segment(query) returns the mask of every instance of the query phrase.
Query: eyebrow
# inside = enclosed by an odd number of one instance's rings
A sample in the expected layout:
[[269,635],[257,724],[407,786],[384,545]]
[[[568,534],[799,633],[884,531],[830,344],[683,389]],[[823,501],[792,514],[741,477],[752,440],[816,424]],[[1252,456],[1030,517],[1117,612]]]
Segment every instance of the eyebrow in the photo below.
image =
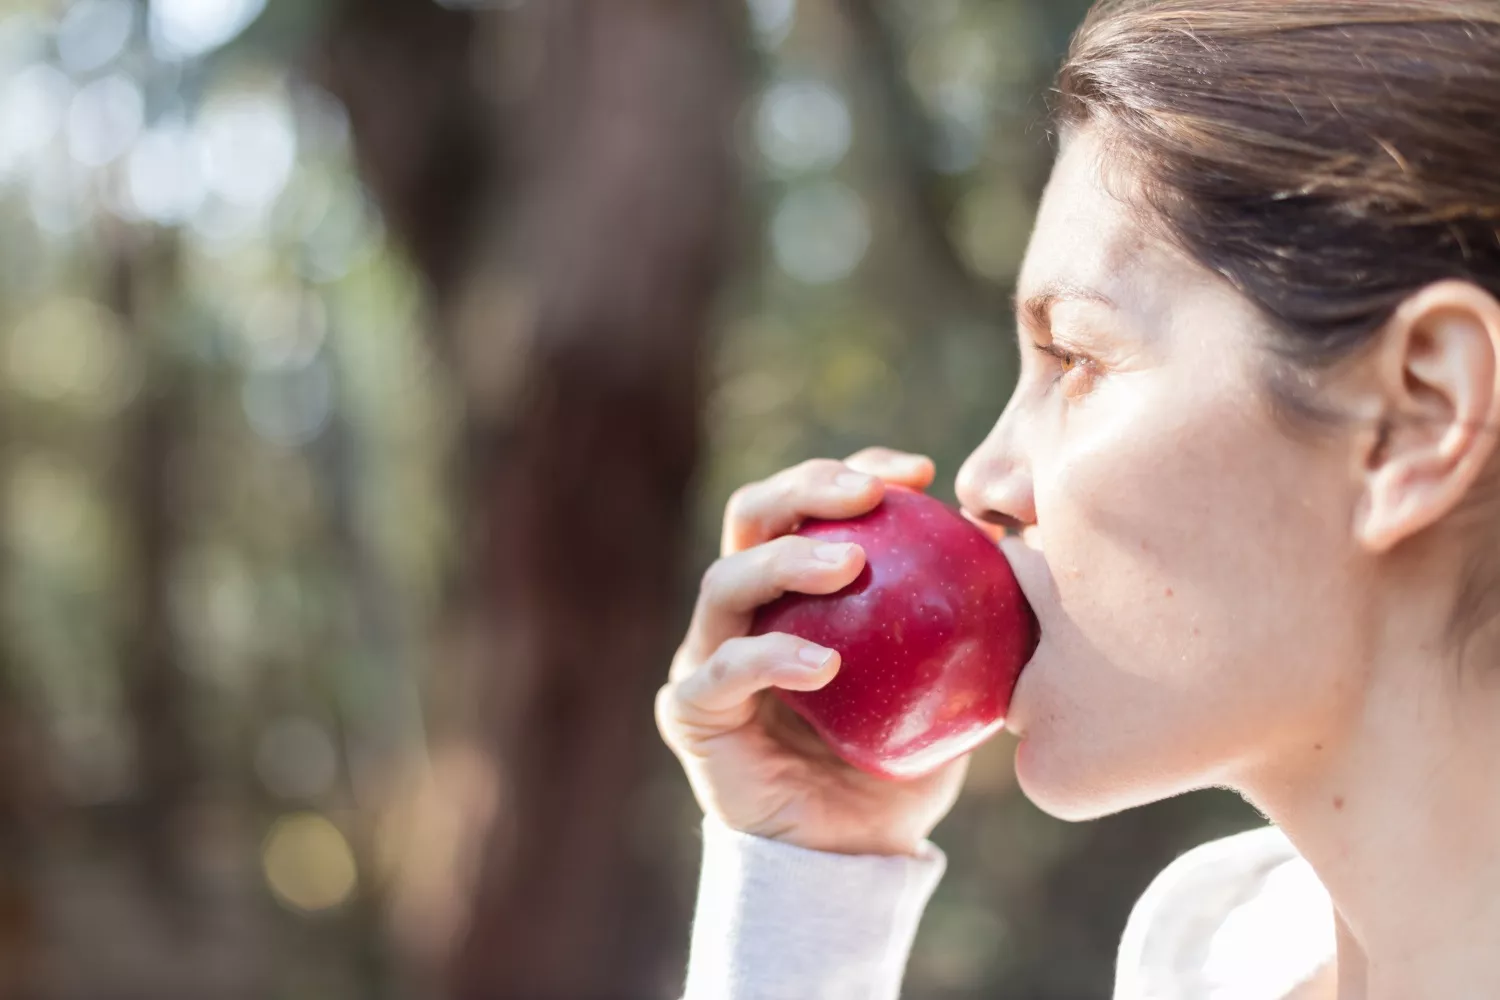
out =
[[1050,311],[1056,303],[1067,301],[1095,303],[1110,308],[1117,308],[1116,303],[1106,295],[1094,289],[1064,281],[1053,281],[1044,284],[1038,291],[1022,302],[1018,298],[1013,300],[1017,317],[1035,329],[1047,329],[1050,324]]

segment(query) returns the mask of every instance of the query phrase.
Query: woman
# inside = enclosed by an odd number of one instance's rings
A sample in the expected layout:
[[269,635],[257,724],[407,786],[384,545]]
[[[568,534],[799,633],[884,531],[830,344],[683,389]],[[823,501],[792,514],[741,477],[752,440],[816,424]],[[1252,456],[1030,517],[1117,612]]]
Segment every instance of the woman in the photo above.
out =
[[[1500,997],[1500,531],[1493,503],[1500,459],[1500,4],[1487,0],[1122,0],[1099,5],[1079,31],[1059,80],[1060,151],[1018,284],[1021,376],[1006,411],[957,477],[965,513],[994,531],[1037,612],[1043,637],[1015,692],[1011,718],[1020,788],[1048,813],[1079,821],[1210,785],[1236,788],[1275,825],[1197,850],[1168,868],[1134,910],[1121,947],[1116,997]],[[705,811],[705,856],[687,997],[894,997],[914,929],[944,862],[925,838],[958,794],[963,761],[912,784],[877,782],[839,764],[763,695],[768,686],[814,690],[838,672],[838,654],[783,635],[744,638],[753,608],[783,592],[832,593],[857,575],[863,554],[786,535],[803,517],[850,517],[878,504],[885,481],[925,487],[934,471],[923,458],[873,450],[844,463],[813,461],[736,492],[724,520],[724,557],[706,575],[698,608],[658,703],[658,721]]]

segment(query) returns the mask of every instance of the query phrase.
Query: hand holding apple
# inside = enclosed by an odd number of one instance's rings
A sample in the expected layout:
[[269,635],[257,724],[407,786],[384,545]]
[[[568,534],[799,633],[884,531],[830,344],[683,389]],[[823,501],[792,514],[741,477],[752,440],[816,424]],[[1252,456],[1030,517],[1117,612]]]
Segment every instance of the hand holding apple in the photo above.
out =
[[832,595],[787,594],[759,610],[750,634],[788,633],[839,651],[843,661],[839,675],[818,691],[778,690],[777,694],[805,718],[842,758],[869,773],[894,779],[922,775],[969,751],[1001,729],[1015,682],[1036,644],[1036,621],[1003,554],[989,537],[944,503],[908,489],[893,485],[875,510],[849,521],[809,521],[797,534],[826,542],[853,542],[862,546],[867,564],[852,584]]
[[723,556],[706,574],[692,622],[673,661],[670,679],[657,695],[656,716],[661,733],[682,764],[698,802],[709,815],[734,829],[811,849],[854,854],[913,854],[957,798],[968,762],[965,756],[909,780],[893,781],[850,766],[769,688],[807,692],[826,686],[842,670],[837,650],[783,632],[749,636],[757,609],[789,592],[831,595],[855,581],[865,568],[865,552],[857,545],[789,534],[809,519],[842,520],[864,515],[879,506],[890,484],[922,490],[933,479],[932,463],[921,457],[872,448],[842,463],[825,459],[808,462],[737,491],[725,514]]

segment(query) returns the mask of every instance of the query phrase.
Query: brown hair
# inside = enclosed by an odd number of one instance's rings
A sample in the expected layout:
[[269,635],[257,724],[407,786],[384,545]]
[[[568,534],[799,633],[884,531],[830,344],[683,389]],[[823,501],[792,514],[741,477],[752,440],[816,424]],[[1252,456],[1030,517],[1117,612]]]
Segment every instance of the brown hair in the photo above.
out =
[[1057,118],[1064,127],[1103,126],[1110,141],[1140,166],[1151,208],[1174,240],[1194,258],[1227,279],[1273,320],[1280,355],[1305,370],[1340,361],[1370,339],[1404,298],[1434,280],[1468,279],[1500,297],[1500,1],[1484,0],[1105,0],[1094,7],[1075,37],[1059,78]]
[[[1139,169],[1149,220],[1192,257],[1228,280],[1269,318],[1274,333],[1271,387],[1280,412],[1333,419],[1309,390],[1317,371],[1357,353],[1387,321],[1402,300],[1431,282],[1452,278],[1470,281],[1500,298],[1500,0],[1101,0],[1076,34],[1058,82],[1057,120],[1064,128],[1101,127],[1109,147]],[[1500,561],[1475,553],[1455,615],[1455,636],[1472,630],[1500,596]],[[1466,519],[1496,521],[1479,510],[1493,505],[1477,498]]]

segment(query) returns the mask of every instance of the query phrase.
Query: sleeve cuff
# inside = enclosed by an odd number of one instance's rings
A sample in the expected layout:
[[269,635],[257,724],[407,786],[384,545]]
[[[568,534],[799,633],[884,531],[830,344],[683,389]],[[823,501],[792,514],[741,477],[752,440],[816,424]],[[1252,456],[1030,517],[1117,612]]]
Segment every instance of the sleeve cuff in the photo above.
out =
[[684,1000],[895,1000],[923,910],[946,868],[946,858],[936,846],[926,842],[917,857],[850,856],[808,850],[737,832],[710,818],[705,818],[703,859]]

